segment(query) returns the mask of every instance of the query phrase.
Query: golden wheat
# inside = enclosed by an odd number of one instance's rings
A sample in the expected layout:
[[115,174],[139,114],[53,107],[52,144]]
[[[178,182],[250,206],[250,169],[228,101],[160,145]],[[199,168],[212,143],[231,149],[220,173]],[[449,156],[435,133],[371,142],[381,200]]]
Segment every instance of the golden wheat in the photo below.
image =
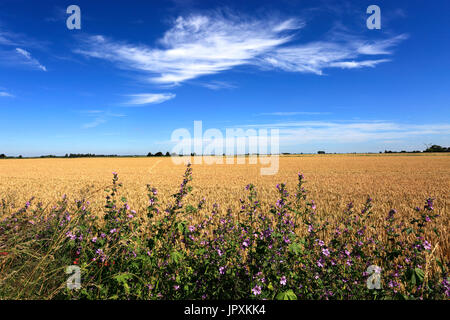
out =
[[[374,211],[378,218],[380,225],[390,209],[394,208],[401,214],[410,216],[414,215],[413,207],[422,206],[428,197],[435,197],[436,211],[441,216],[436,225],[444,237],[440,238],[439,249],[440,254],[449,255],[448,232],[450,198],[448,191],[450,187],[450,156],[438,154],[402,155],[363,155],[305,155],[280,157],[279,171],[276,175],[260,176],[261,165],[241,164],[193,165],[193,188],[192,201],[198,201],[205,196],[209,208],[216,202],[224,212],[228,207],[238,212],[240,198],[245,196],[244,187],[249,183],[255,184],[264,210],[277,200],[276,183],[284,182],[293,193],[297,182],[297,172],[302,172],[306,178],[309,197],[316,201],[318,214],[331,222],[340,219],[347,204],[352,201],[358,211],[369,194],[374,200]],[[137,211],[147,207],[146,187],[148,183],[159,190],[160,201],[165,204],[171,201],[170,196],[178,190],[185,167],[181,165],[175,165],[170,158],[90,158],[68,159],[13,159],[0,161],[0,199],[5,199],[17,207],[21,206],[33,196],[44,205],[53,205],[65,194],[72,200],[89,198],[93,212],[101,212],[104,201],[104,187],[110,183],[113,171],[118,172],[120,180],[123,184],[122,195],[126,197],[130,206]],[[434,239],[432,233],[428,236]]]

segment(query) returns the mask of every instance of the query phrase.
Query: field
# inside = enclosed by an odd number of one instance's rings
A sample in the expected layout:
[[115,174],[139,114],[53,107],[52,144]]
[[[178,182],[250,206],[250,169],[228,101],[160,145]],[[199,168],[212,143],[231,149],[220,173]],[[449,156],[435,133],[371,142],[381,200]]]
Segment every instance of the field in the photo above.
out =
[[[390,210],[395,208],[401,219],[412,219],[417,213],[415,207],[423,208],[428,198],[434,198],[433,213],[440,215],[434,225],[441,235],[439,240],[430,228],[425,233],[425,237],[433,246],[430,256],[439,257],[440,261],[449,261],[449,238],[448,234],[450,199],[450,156],[437,154],[403,155],[360,155],[349,155],[312,155],[284,156],[280,158],[279,171],[276,175],[264,176],[259,175],[260,165],[193,165],[192,193],[187,198],[187,203],[197,203],[205,198],[205,210],[210,213],[214,204],[218,204],[218,215],[224,217],[228,209],[235,213],[240,211],[242,204],[239,200],[247,197],[245,187],[250,183],[254,184],[261,211],[267,213],[281,195],[275,185],[285,182],[288,193],[295,192],[298,181],[297,173],[301,172],[305,178],[308,200],[314,200],[318,220],[338,224],[345,219],[347,205],[353,201],[355,212],[361,212],[369,195],[373,199],[372,206],[374,226],[379,229],[383,225]],[[88,200],[91,213],[103,217],[105,202],[105,187],[111,184],[112,172],[117,172],[120,182],[124,184],[119,194],[127,199],[126,203],[137,212],[137,216],[144,217],[149,205],[146,184],[157,188],[159,202],[164,208],[174,202],[171,195],[179,191],[182,177],[186,167],[182,165],[174,165],[170,158],[141,158],[38,159],[0,160],[0,200],[4,199],[10,208],[21,208],[31,197],[35,197],[34,203],[42,202],[44,215],[66,194],[69,201]],[[205,216],[194,210],[186,216],[187,224],[199,225]],[[375,230],[368,230],[367,234],[381,241],[387,236]],[[433,272],[439,268],[434,262],[426,266]],[[331,233],[323,232],[322,237],[327,241],[331,239]],[[296,234],[305,235],[307,229],[298,229]],[[409,237],[402,235],[402,240]]]
[[[428,197],[436,198],[436,212],[444,217],[441,221],[444,227],[448,226],[450,202],[450,156],[433,154],[431,155],[316,155],[284,156],[280,158],[279,172],[275,175],[260,176],[260,165],[225,165],[193,165],[193,199],[199,200],[204,196],[209,207],[216,201],[223,210],[228,208],[237,209],[245,187],[249,183],[253,183],[264,206],[276,202],[277,192],[275,187],[277,183],[286,183],[289,190],[293,190],[297,182],[297,172],[305,174],[310,198],[316,202],[318,213],[326,215],[343,211],[349,202],[353,202],[357,207],[361,207],[369,194],[373,198],[376,211],[385,214],[392,208],[405,213],[417,206],[421,206]],[[110,183],[113,171],[117,172],[124,187],[124,193],[131,207],[141,209],[147,207],[146,186],[149,182],[161,192],[160,201],[166,205],[172,193],[176,192],[185,169],[184,165],[174,165],[170,158],[89,158],[87,159],[29,159],[0,161],[0,198],[7,198],[17,206],[21,206],[33,196],[45,205],[55,204],[65,193],[71,199],[76,200],[87,196],[92,203],[91,207],[99,209],[104,205],[104,187]]]
[[[194,194],[205,196],[209,202],[216,201],[222,206],[235,205],[245,187],[249,183],[255,184],[262,199],[271,202],[276,195],[275,185],[284,181],[290,189],[296,185],[296,172],[301,172],[307,177],[309,194],[317,203],[319,212],[333,211],[344,208],[348,202],[360,203],[364,201],[367,195],[371,195],[380,211],[387,212],[391,209],[405,210],[421,204],[429,196],[436,197],[438,212],[443,214],[450,205],[450,156],[433,154],[427,155],[318,155],[281,156],[279,172],[275,175],[262,176],[258,173],[261,165],[225,165],[193,165],[194,175]],[[102,191],[90,195],[94,204],[103,205],[103,187],[110,183],[113,171],[118,172],[130,204],[134,207],[146,207],[145,185],[150,183],[159,189],[165,196],[176,191],[181,177],[185,169],[184,165],[174,165],[170,158],[82,158],[80,159],[30,159],[4,160],[0,161],[0,193],[2,198],[8,197],[19,206],[33,196],[44,203],[53,203],[65,194],[74,200],[91,191]],[[161,201],[166,202],[167,198],[162,197]]]

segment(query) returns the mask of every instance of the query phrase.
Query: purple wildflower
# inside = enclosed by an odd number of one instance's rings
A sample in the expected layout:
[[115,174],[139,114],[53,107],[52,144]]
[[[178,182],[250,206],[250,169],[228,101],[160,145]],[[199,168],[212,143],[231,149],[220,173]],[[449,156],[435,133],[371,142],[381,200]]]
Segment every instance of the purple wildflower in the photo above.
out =
[[258,285],[257,285],[252,289],[252,293],[256,296],[256,295],[260,295],[261,293],[261,287]]

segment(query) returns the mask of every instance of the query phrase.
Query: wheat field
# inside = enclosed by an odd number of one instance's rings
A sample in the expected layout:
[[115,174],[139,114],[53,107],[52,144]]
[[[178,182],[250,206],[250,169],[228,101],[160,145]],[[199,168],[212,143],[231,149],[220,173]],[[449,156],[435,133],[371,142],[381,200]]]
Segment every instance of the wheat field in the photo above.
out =
[[[414,215],[414,206],[423,207],[425,200],[429,197],[435,198],[435,210],[440,216],[438,228],[444,236],[439,247],[448,255],[448,234],[450,199],[450,156],[439,154],[399,155],[374,154],[370,155],[348,154],[346,155],[318,155],[280,156],[278,173],[274,175],[260,176],[261,165],[245,164],[193,165],[193,192],[190,198],[195,202],[205,197],[209,208],[216,202],[222,212],[229,208],[236,212],[239,207],[239,199],[245,197],[245,186],[251,182],[255,185],[263,209],[267,208],[277,200],[277,191],[275,187],[277,183],[285,183],[293,193],[297,182],[297,172],[303,173],[307,181],[306,186],[310,198],[316,202],[318,214],[326,219],[333,220],[339,219],[347,204],[353,202],[356,209],[360,209],[369,194],[374,200],[374,210],[382,222],[385,215],[393,208],[403,215]],[[122,195],[126,197],[130,206],[139,212],[147,206],[146,185],[150,184],[158,189],[160,201],[165,204],[171,201],[170,196],[178,190],[185,167],[181,165],[175,165],[169,157],[137,157],[131,158],[28,159],[10,159],[0,161],[0,199],[4,199],[15,207],[19,207],[32,197],[45,206],[53,206],[65,193],[71,201],[86,198],[91,202],[92,210],[100,213],[104,204],[105,188],[111,181],[113,171],[118,172],[120,180],[123,184]]]

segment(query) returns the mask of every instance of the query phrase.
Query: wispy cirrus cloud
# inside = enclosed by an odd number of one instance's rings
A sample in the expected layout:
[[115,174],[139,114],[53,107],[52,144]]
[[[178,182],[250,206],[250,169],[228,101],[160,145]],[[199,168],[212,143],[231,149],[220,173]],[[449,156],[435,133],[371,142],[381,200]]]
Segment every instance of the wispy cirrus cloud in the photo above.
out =
[[346,61],[334,62],[330,63],[329,67],[335,67],[343,69],[352,69],[366,67],[375,67],[377,64],[392,61],[389,59],[378,59],[380,60],[375,60],[355,61]]
[[[84,37],[75,52],[85,56],[111,61],[121,68],[134,70],[145,75],[146,79],[154,83],[168,85],[178,84],[201,76],[216,74],[243,65],[253,65],[265,69],[279,69],[291,72],[312,73],[321,75],[326,68],[350,69],[368,67],[372,67],[391,60],[386,58],[367,59],[368,56],[392,55],[394,47],[407,38],[405,34],[378,40],[369,40],[343,33],[321,40],[294,45],[298,31],[304,29],[306,24],[301,20],[293,18],[269,18],[251,19],[233,15],[215,14],[208,15],[192,15],[185,17],[178,17],[154,46],[132,44],[113,40],[100,35]],[[211,83],[210,88],[214,89],[221,87]]]
[[[300,151],[304,148],[315,148],[322,145],[327,145],[339,149],[339,147],[354,144],[360,144],[371,147],[382,148],[397,143],[404,145],[406,141],[410,141],[410,145],[416,148],[423,142],[427,142],[430,137],[436,137],[450,139],[450,124],[445,123],[437,124],[423,124],[419,125],[382,120],[374,121],[365,120],[358,121],[302,121],[244,125],[238,125],[222,129],[222,136],[218,135],[213,138],[205,135],[198,137],[189,138],[185,140],[194,145],[201,145],[205,146],[213,142],[223,146],[227,145],[227,140],[232,145],[236,143],[235,136],[226,136],[226,129],[243,129],[243,136],[259,137],[259,142],[255,139],[246,141],[247,147],[251,144],[257,143],[264,144],[266,140],[259,130],[267,129],[266,134],[272,135],[271,129],[278,129],[280,149],[287,149]],[[175,141],[160,141],[159,144],[173,145]]]
[[381,120],[375,121],[364,121],[300,121],[284,122],[264,124],[255,124],[239,126],[236,127],[253,128],[279,129],[280,135],[280,142],[286,145],[300,144],[314,142],[345,143],[380,141],[411,138],[418,138],[432,135],[441,136],[450,135],[450,124],[445,123],[439,124],[420,124],[420,125]]
[[246,19],[235,16],[216,15],[212,16],[202,15],[193,15],[186,17],[179,17],[173,22],[173,26],[168,30],[158,42],[159,48],[114,41],[103,36],[91,36],[83,39],[81,47],[74,51],[86,56],[104,59],[117,63],[120,68],[132,69],[149,74],[148,79],[152,82],[162,84],[175,84],[205,75],[215,74],[249,62],[264,53],[271,50],[275,47],[286,43],[292,39],[293,35],[285,32],[301,29],[305,24],[295,19],[280,20],[276,19]]
[[93,120],[82,124],[82,128],[85,129],[89,129],[94,128],[109,121],[111,118],[124,117],[127,115],[123,114],[119,114],[108,111],[94,109],[92,110],[85,110],[79,111],[82,113],[94,118]]
[[12,37],[7,33],[3,31],[0,31],[0,45],[3,45],[12,46],[16,45],[16,42],[12,40]]
[[356,40],[355,45],[357,48],[357,52],[361,54],[368,55],[378,55],[393,54],[392,49],[401,42],[409,37],[407,34],[400,34],[400,35],[387,39],[375,41],[368,41]]
[[128,101],[124,103],[124,105],[131,106],[141,106],[151,104],[159,104],[161,103],[169,100],[175,98],[176,95],[172,93],[144,93],[142,94],[136,94],[128,95],[126,96],[131,98]]
[[9,93],[9,92],[4,91],[0,91],[0,97],[15,97],[14,95]]
[[32,57],[30,52],[21,48],[16,48],[15,51],[18,55],[23,57],[22,62],[24,64],[31,66],[31,67],[39,69],[43,71],[47,71],[46,67],[41,64],[38,60]]
[[99,117],[99,118],[94,119],[94,120],[89,122],[82,125],[82,128],[86,129],[93,128],[94,128],[106,122],[107,120]]
[[332,35],[329,40],[313,42],[294,46],[279,48],[263,56],[255,62],[258,65],[269,68],[278,68],[290,72],[312,73],[322,75],[324,69],[331,68],[352,69],[366,67],[374,67],[378,64],[390,61],[390,59],[383,58],[379,59],[364,59],[364,56],[385,55],[389,55],[393,54],[392,48],[408,37],[405,33],[388,39],[367,41],[359,38],[340,33]]
[[204,83],[200,83],[200,86],[202,86],[212,90],[229,89],[233,89],[237,88],[235,85],[227,82],[221,81],[209,81],[211,82]]
[[42,41],[31,38],[21,33],[18,33],[7,30],[0,24],[0,46],[22,47],[31,48],[42,49],[48,46],[49,43],[46,41]]
[[48,43],[43,41],[37,41],[24,35],[5,30],[0,24],[0,65],[10,67],[21,67],[25,66],[44,71],[47,71],[46,67],[41,64],[37,59],[33,58],[28,48],[41,49],[46,47]]

